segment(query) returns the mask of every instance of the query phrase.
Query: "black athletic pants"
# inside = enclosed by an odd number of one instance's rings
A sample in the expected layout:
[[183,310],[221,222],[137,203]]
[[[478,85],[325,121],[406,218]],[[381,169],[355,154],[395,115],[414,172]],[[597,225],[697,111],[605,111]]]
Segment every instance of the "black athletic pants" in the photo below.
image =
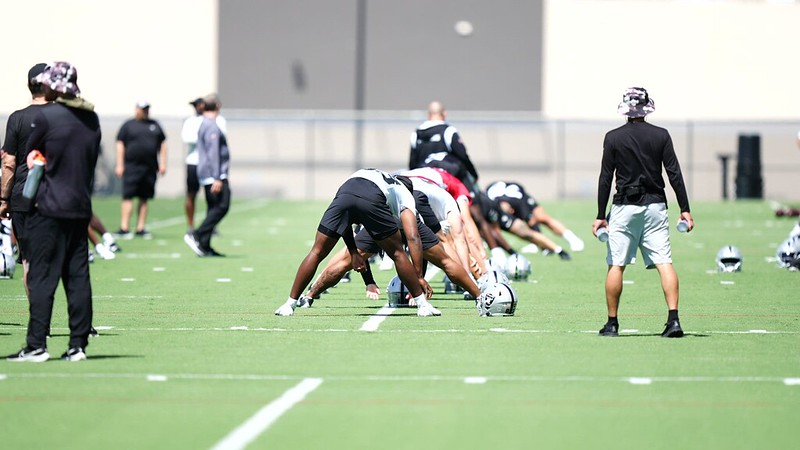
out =
[[27,345],[32,348],[45,348],[47,335],[50,329],[55,292],[61,279],[67,299],[70,334],[69,347],[87,347],[92,321],[92,291],[89,272],[87,231],[89,219],[62,219],[43,216],[37,210],[27,218],[26,229],[28,248],[26,253],[29,263],[28,281],[30,318],[28,324]]
[[205,185],[204,189],[207,206],[207,213],[205,218],[201,225],[195,231],[195,235],[200,247],[203,251],[207,251],[211,248],[210,243],[213,232],[218,223],[224,218],[228,211],[230,206],[231,195],[228,182],[227,180],[222,180],[223,186],[222,191],[216,194],[210,193],[211,185]]

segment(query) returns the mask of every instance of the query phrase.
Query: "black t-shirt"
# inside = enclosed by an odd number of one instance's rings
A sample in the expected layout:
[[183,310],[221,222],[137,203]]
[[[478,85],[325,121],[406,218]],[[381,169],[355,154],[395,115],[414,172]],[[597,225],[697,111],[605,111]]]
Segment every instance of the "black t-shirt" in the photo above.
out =
[[68,219],[88,219],[92,216],[91,191],[100,146],[101,134],[98,116],[91,110],[69,107],[59,103],[52,103],[38,110],[33,122],[33,130],[26,146],[27,151],[38,149],[43,153],[46,159],[45,171],[36,196],[36,206],[40,214],[49,217]]
[[125,147],[125,160],[126,170],[134,169],[135,171],[137,167],[154,171],[158,171],[158,156],[160,151],[161,145],[166,138],[164,133],[159,123],[151,119],[140,120],[130,119],[123,124],[118,133],[117,140],[122,142]]
[[32,206],[31,202],[22,196],[22,191],[28,174],[27,161],[26,163],[28,153],[26,146],[29,137],[32,131],[31,125],[37,112],[46,105],[42,104],[40,105],[32,105],[12,113],[9,117],[7,123],[4,150],[10,155],[15,156],[16,160],[16,165],[14,183],[9,204],[11,211],[20,212],[29,212]]

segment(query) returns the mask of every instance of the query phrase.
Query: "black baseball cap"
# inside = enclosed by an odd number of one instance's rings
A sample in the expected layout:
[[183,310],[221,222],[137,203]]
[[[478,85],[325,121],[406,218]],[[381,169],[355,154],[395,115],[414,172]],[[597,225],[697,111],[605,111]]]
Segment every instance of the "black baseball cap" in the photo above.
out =
[[48,64],[45,63],[38,63],[29,69],[28,74],[28,84],[34,83],[39,84],[39,82],[35,80],[36,77],[42,73],[43,73]]
[[203,104],[204,102],[203,98],[201,97],[199,97],[189,102],[189,104],[195,106],[195,107],[200,104]]

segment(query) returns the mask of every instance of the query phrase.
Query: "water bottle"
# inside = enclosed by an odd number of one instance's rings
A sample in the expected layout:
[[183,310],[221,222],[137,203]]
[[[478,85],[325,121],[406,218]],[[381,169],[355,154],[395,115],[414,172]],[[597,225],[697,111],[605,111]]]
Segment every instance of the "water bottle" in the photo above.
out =
[[677,231],[683,233],[688,231],[689,225],[687,221],[682,219],[678,223],[676,227]]
[[597,239],[601,242],[605,242],[608,241],[609,237],[606,227],[601,227],[597,229],[596,235]]
[[26,199],[33,200],[35,199],[41,179],[43,175],[45,167],[45,160],[44,156],[38,155],[33,161],[33,167],[29,169],[27,178],[24,185],[22,194]]

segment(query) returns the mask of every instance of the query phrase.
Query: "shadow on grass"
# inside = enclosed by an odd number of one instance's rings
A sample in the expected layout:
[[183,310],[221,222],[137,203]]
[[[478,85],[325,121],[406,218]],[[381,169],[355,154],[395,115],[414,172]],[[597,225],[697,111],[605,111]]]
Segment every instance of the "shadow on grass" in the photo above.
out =
[[[625,334],[621,334],[617,337],[623,338],[632,337],[661,337],[661,333],[627,333]],[[671,339],[694,338],[705,338],[710,337],[710,335],[697,333],[684,333],[684,336],[681,338],[663,338],[666,339]]]
[[16,326],[21,327],[24,325],[17,323],[0,323],[0,326]]
[[97,355],[88,353],[88,359],[91,360],[115,359],[140,358],[145,358],[145,356],[143,355]]

